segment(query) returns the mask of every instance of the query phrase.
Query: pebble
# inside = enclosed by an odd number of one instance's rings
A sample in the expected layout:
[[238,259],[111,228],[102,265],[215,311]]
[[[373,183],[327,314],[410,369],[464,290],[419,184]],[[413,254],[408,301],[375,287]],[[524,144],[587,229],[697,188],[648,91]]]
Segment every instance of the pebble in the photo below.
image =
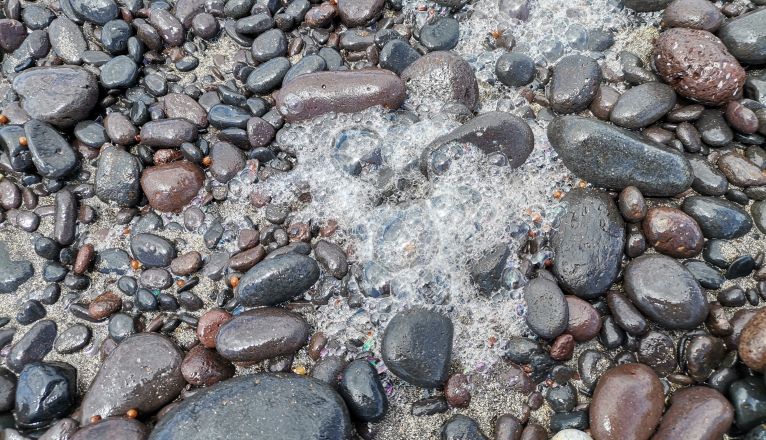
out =
[[441,440],[489,440],[481,431],[480,427],[476,421],[466,416],[458,414],[447,420],[441,427]]
[[309,327],[305,320],[300,316],[292,312],[276,308],[260,308],[241,313],[220,326],[216,338],[216,349],[224,358],[236,362],[258,362],[280,356],[287,356],[295,354],[300,348],[306,344],[309,336]]
[[350,414],[356,419],[368,422],[376,422],[381,420],[385,415],[388,409],[388,400],[376,370],[366,360],[360,359],[349,363],[343,371],[339,388],[339,392],[348,406]]
[[[186,383],[180,371],[183,353],[171,340],[164,336],[152,333],[141,333],[127,338],[115,348],[103,363],[85,395],[82,403],[80,421],[82,425],[92,424],[91,418],[97,415],[103,418],[111,416],[121,416],[131,409],[135,409],[141,414],[152,413],[177,397]],[[127,370],[132,374],[124,374]]]
[[271,29],[259,35],[253,42],[251,49],[253,57],[256,61],[263,62],[268,61],[277,57],[281,57],[287,55],[287,39],[283,31],[279,29]]
[[529,84],[534,80],[536,73],[536,67],[533,59],[525,54],[514,52],[502,54],[498,59],[495,65],[495,73],[499,81],[510,87],[521,87]]
[[73,11],[80,19],[103,26],[111,20],[117,17],[119,12],[117,4],[111,0],[70,0],[69,2]]
[[[576,189],[569,192],[562,200],[564,210],[561,215],[559,229],[551,236],[551,248],[554,252],[553,272],[565,292],[587,299],[596,298],[604,294],[617,277],[625,243],[624,223],[613,200],[604,193],[593,190]],[[590,237],[585,243],[577,237]]]
[[291,63],[287,58],[281,57],[276,57],[256,67],[249,75],[246,82],[246,86],[248,90],[256,94],[266,94],[272,91],[282,83],[283,79],[291,67]]
[[759,121],[754,111],[746,107],[742,103],[735,101],[730,101],[727,105],[725,111],[726,120],[730,123],[733,128],[742,133],[749,134],[757,133],[759,126]]
[[390,70],[399,75],[422,56],[415,49],[404,41],[397,38],[386,43],[381,50],[379,56],[379,61],[380,67],[385,69]]
[[89,344],[92,336],[92,332],[90,328],[81,324],[75,324],[64,331],[57,337],[54,343],[54,347],[57,352],[63,354],[68,354],[75,353],[81,350]]
[[186,119],[175,118],[152,121],[148,122],[141,127],[140,133],[141,143],[152,147],[171,148],[176,148],[181,146],[185,142],[194,142],[197,137],[197,127],[191,122]]
[[665,8],[663,16],[663,23],[668,27],[675,27],[697,29],[715,33],[724,21],[724,15],[710,2],[706,0],[675,0]]
[[766,309],[761,309],[753,317],[749,319],[742,329],[739,339],[738,348],[739,358],[750,368],[755,371],[762,372],[766,370],[766,339],[763,338],[766,333]]
[[660,119],[674,107],[676,102],[676,94],[670,86],[657,82],[648,82],[632,88],[622,94],[610,114],[610,120],[617,125],[627,128],[635,129],[647,127]]
[[56,193],[54,200],[54,224],[53,237],[56,242],[63,246],[68,246],[75,242],[77,225],[78,203],[74,194],[69,188],[63,188]]
[[111,20],[103,25],[100,39],[105,49],[112,54],[118,54],[127,51],[128,44],[128,40],[133,34],[133,30],[129,23],[123,20]]
[[548,139],[567,167],[577,176],[597,186],[610,189],[621,190],[628,186],[635,186],[646,196],[671,196],[682,192],[689,188],[693,180],[692,170],[688,161],[681,153],[647,139],[638,134],[601,121],[572,116],[558,118],[549,124],[547,131]]
[[545,339],[553,339],[566,330],[569,321],[568,304],[557,284],[548,277],[540,276],[528,283],[524,290],[524,297],[527,306],[526,323],[535,334]]
[[294,79],[278,92],[276,98],[276,106],[287,122],[294,122],[312,118],[329,112],[344,113],[357,112],[372,106],[381,105],[387,108],[397,109],[405,99],[405,85],[396,75],[389,71],[380,68],[349,72],[319,72],[302,75]]
[[241,150],[228,142],[216,142],[211,149],[209,157],[213,160],[209,168],[211,175],[218,181],[224,183],[228,182],[238,174],[241,170],[245,168],[245,157]]
[[198,345],[191,349],[186,355],[181,365],[181,372],[185,380],[189,383],[195,386],[211,386],[219,382],[230,379],[235,373],[234,365],[220,355],[214,350]]
[[35,119],[30,119],[24,126],[24,130],[32,160],[38,172],[41,176],[53,179],[65,177],[72,173],[78,167],[78,161],[75,152],[68,142],[48,123]]
[[8,252],[7,246],[4,242],[0,242],[0,293],[14,293],[17,289],[34,275],[34,268],[31,262],[25,260],[15,261],[11,258]]
[[736,153],[729,153],[720,157],[717,163],[718,167],[730,183],[740,187],[761,186],[766,185],[766,172],[746,158]]
[[638,12],[653,12],[662,10],[668,6],[673,0],[624,0],[623,2],[625,6]]
[[453,49],[458,43],[460,34],[458,21],[450,17],[436,18],[432,23],[426,23],[420,30],[419,40],[422,45],[430,51],[447,51]]
[[659,252],[677,258],[690,258],[696,256],[702,251],[704,240],[700,227],[693,218],[677,208],[663,207],[657,207],[649,210],[643,224],[643,230],[649,244]]
[[732,406],[721,393],[706,387],[697,386],[677,391],[672,397],[670,406],[653,438],[659,440],[668,440],[682,438],[693,438],[703,440],[711,440],[720,439],[729,429],[734,419],[734,411]]
[[179,212],[191,202],[196,196],[204,182],[205,176],[202,170],[196,165],[186,161],[178,161],[146,168],[143,172],[141,178],[141,186],[152,208],[164,212]]
[[438,388],[446,381],[451,358],[453,335],[454,330],[451,320],[447,317],[438,313],[422,308],[415,307],[396,314],[389,322],[384,332],[381,345],[381,355],[388,369],[399,378],[413,385],[425,388]]
[[738,62],[729,52],[724,44],[714,35],[704,30],[673,28],[662,32],[655,45],[653,55],[655,67],[663,80],[674,88],[678,94],[693,100],[710,105],[720,105],[741,95],[745,79],[745,72]]
[[580,112],[588,108],[598,91],[602,76],[601,69],[595,59],[582,55],[568,55],[560,60],[553,68],[548,93],[548,98],[552,108],[555,112],[563,114]]
[[218,21],[212,14],[206,13],[195,14],[192,23],[192,27],[195,34],[196,35],[201,38],[207,40],[211,39],[217,35],[220,29]]
[[35,323],[22,337],[17,340],[11,348],[6,359],[6,364],[9,369],[15,372],[20,372],[26,364],[42,361],[51,350],[57,335],[57,326],[55,322],[50,320],[40,320]]
[[708,313],[708,304],[704,294],[699,285],[690,272],[682,265],[672,258],[661,255],[644,255],[631,261],[625,269],[623,285],[628,297],[645,316],[667,329],[691,329],[703,322]]
[[754,202],[751,208],[751,212],[752,218],[754,222],[757,227],[761,232],[766,233],[766,202],[762,201]]
[[197,337],[202,345],[208,348],[216,348],[216,340],[220,327],[231,319],[232,315],[223,309],[213,308],[201,315],[196,330]]
[[240,280],[236,290],[236,294],[241,304],[250,307],[268,305],[275,305],[292,299],[306,292],[319,278],[319,266],[314,259],[298,254],[293,253],[275,258],[262,261],[251,268]]
[[19,375],[15,396],[15,408],[14,415],[19,425],[30,427],[44,425],[68,414],[76,403],[77,397],[76,369],[71,365],[61,362],[54,363],[33,363],[26,365]]
[[122,301],[119,296],[111,292],[106,292],[99,295],[91,301],[88,308],[88,312],[91,317],[96,320],[101,320],[106,318],[119,311],[122,306]]
[[8,18],[0,19],[0,48],[6,52],[12,52],[19,47],[27,36],[27,32],[25,26],[17,20]]
[[696,121],[695,126],[699,131],[702,141],[706,144],[713,147],[722,147],[728,145],[733,139],[734,133],[726,122],[721,111],[713,109],[706,109],[701,115],[699,119]]
[[626,297],[615,291],[610,291],[607,295],[607,304],[614,317],[616,323],[624,330],[634,336],[639,336],[643,334],[647,331],[648,325],[644,317]]
[[21,73],[13,79],[13,89],[21,98],[21,105],[31,118],[37,119],[61,127],[71,127],[86,118],[95,105],[98,98],[98,84],[95,75],[80,67],[72,66],[52,66],[28,69]]
[[438,51],[428,53],[414,62],[402,72],[401,77],[407,85],[407,91],[411,96],[424,101],[438,100],[445,102],[459,102],[463,104],[470,110],[475,110],[479,102],[479,94],[478,83],[472,68],[463,58],[447,51]]
[[343,23],[350,28],[364,25],[380,14],[385,4],[385,0],[337,0],[338,15]]
[[766,387],[763,382],[762,377],[751,376],[736,381],[731,384],[728,394],[729,400],[734,407],[735,415],[735,425],[741,431],[747,431],[766,421]]
[[662,385],[656,375],[649,367],[639,364],[623,364],[615,367],[606,372],[600,379],[593,395],[590,407],[590,425],[591,433],[597,440],[638,439],[649,439],[655,428],[659,423],[664,409],[664,395]]
[[595,308],[588,302],[574,296],[566,296],[568,311],[568,323],[566,333],[572,335],[576,341],[581,342],[587,341],[596,337],[600,333],[602,323],[601,318]]
[[115,146],[107,146],[101,150],[95,176],[95,193],[98,198],[107,203],[114,203],[118,206],[123,207],[135,206],[140,200],[142,194],[140,186],[141,162],[137,157]]
[[729,184],[725,176],[712,164],[705,159],[694,156],[688,157],[694,177],[692,184],[692,189],[703,195],[714,196],[720,196],[725,194],[729,188]]
[[167,239],[151,233],[140,233],[131,237],[130,242],[131,253],[143,266],[148,268],[157,267],[167,267],[173,260],[176,256],[176,251],[174,245]]
[[170,12],[166,10],[158,8],[150,8],[148,16],[149,22],[158,32],[164,42],[168,46],[179,46],[184,43],[185,38],[183,26],[181,22]]
[[699,225],[705,238],[712,239],[718,238],[723,239],[730,239],[740,237],[749,232],[753,224],[752,219],[743,208],[732,202],[714,197],[693,196],[685,199],[682,205],[681,209],[693,218]]
[[[329,386],[315,379],[287,374],[260,373],[253,375],[239,376],[212,387],[201,390],[194,397],[184,400],[165,414],[152,433],[152,439],[178,440],[198,437],[209,438],[231,437],[258,440],[309,440],[340,439],[350,437],[352,427],[347,410],[341,397]],[[247,419],[258,420],[258,423],[241,423]],[[311,402],[304,405],[295,402]],[[222,406],[223,400],[229,403]]]
[[136,138],[138,134],[138,129],[134,126],[132,121],[126,116],[121,113],[114,112],[107,115],[104,121],[104,126],[109,137],[114,143],[121,145],[131,145],[136,143]]
[[191,97],[184,94],[176,93],[169,93],[163,97],[165,114],[170,118],[183,118],[194,124],[200,128],[206,127],[208,123],[207,113],[201,105]]
[[78,25],[64,16],[60,16],[51,22],[48,28],[49,39],[51,47],[59,57],[63,59],[65,63],[75,65],[81,64],[84,53],[88,48],[87,43]]
[[760,8],[745,14],[741,15],[726,22],[720,29],[718,33],[721,40],[726,46],[731,54],[743,63],[756,65],[766,63],[766,29],[764,29],[764,23],[766,23],[766,9]]

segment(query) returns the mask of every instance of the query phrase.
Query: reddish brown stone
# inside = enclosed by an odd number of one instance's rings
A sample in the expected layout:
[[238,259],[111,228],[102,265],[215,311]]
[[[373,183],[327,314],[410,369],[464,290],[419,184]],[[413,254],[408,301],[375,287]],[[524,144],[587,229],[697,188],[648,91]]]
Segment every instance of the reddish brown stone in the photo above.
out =
[[208,348],[216,348],[216,337],[221,326],[232,318],[231,314],[224,310],[215,308],[208,311],[199,318],[196,334],[202,345]]
[[183,159],[183,155],[180,150],[172,149],[159,149],[154,153],[153,158],[155,165],[165,164],[179,160]]
[[595,389],[589,412],[591,435],[597,440],[648,440],[660,421],[664,408],[664,396],[662,384],[652,369],[643,364],[622,364],[611,369],[601,376]]
[[310,9],[306,14],[305,19],[306,24],[311,27],[325,27],[330,24],[337,13],[337,6],[330,2],[323,3]]
[[707,440],[720,440],[729,429],[734,419],[734,410],[731,404],[721,393],[711,388],[700,386],[677,390],[671,400],[671,406],[665,414],[658,430],[651,440],[673,440],[684,439]]
[[587,341],[596,337],[599,333],[601,328],[602,322],[601,318],[595,308],[589,303],[575,296],[566,296],[569,313],[569,321],[566,333],[572,335],[576,341],[580,342]]
[[94,254],[94,249],[93,245],[89,244],[84,244],[78,251],[75,261],[73,265],[73,272],[78,275],[80,275],[86,272],[93,260]]
[[573,354],[575,344],[575,340],[573,336],[565,333],[558,336],[551,345],[550,350],[550,354],[551,358],[558,361],[562,361],[571,359]]
[[233,364],[221,356],[215,351],[198,344],[188,352],[181,365],[181,372],[185,380],[191,384],[197,386],[210,386],[216,383],[234,376],[235,369]]
[[730,335],[725,338],[726,345],[729,350],[737,349],[743,329],[748,323],[761,309],[740,309],[735,312],[730,321],[732,331]]
[[750,368],[756,371],[762,372],[766,371],[766,309],[761,309],[750,319],[744,327],[739,338],[738,353],[743,362]]
[[202,267],[202,257],[200,253],[196,251],[190,251],[171,260],[170,269],[174,274],[182,276],[191,275]]
[[186,161],[178,161],[170,163],[151,167],[144,170],[141,179],[141,186],[149,201],[150,206],[158,211],[171,212],[180,212],[197,195],[205,180],[205,175],[197,165]]
[[713,3],[707,0],[675,0],[664,10],[663,23],[666,27],[678,27],[705,30],[705,31],[714,32],[720,27],[724,20],[724,16]]
[[658,207],[649,210],[643,224],[644,233],[649,244],[659,252],[677,258],[690,258],[699,254],[704,244],[704,239],[700,227],[694,219],[679,209],[668,207]]
[[710,105],[721,105],[731,100],[740,98],[746,77],[745,71],[717,37],[707,31],[681,28],[673,28],[663,32],[656,43],[653,55],[656,69],[664,81],[669,84],[682,96]]
[[229,261],[229,267],[235,271],[244,272],[248,270],[265,258],[266,254],[265,248],[260,244],[252,248],[238,253],[231,257]]
[[445,386],[445,397],[449,405],[453,407],[466,407],[470,404],[471,398],[470,386],[467,378],[464,374],[458,373],[450,376]]
[[316,362],[321,356],[321,352],[324,348],[328,340],[325,334],[321,332],[318,332],[313,334],[309,341],[308,350],[309,357]]
[[108,317],[119,310],[122,305],[122,301],[119,296],[111,292],[106,292],[99,295],[92,300],[88,308],[88,313],[93,319],[100,320]]
[[759,121],[754,111],[746,107],[741,103],[737,101],[731,101],[726,105],[725,116],[730,125],[737,130],[743,133],[750,134],[757,132],[759,127]]
[[276,107],[289,123],[313,118],[330,112],[343,113],[351,113],[360,111],[370,107],[381,105],[390,109],[399,108],[404,101],[406,94],[405,82],[391,71],[380,69],[365,69],[367,70],[323,72],[305,74],[295,78],[282,88],[276,95]]
[[722,156],[717,162],[718,167],[726,177],[729,182],[735,185],[743,187],[758,186],[766,185],[766,172],[756,165],[744,157],[736,153],[729,153]]

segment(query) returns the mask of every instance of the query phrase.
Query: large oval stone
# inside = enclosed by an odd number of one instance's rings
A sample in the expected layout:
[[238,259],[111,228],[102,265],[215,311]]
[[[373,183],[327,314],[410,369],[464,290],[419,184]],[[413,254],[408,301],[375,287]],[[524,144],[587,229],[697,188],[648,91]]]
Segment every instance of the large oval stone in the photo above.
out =
[[652,369],[642,364],[623,364],[608,370],[599,380],[593,395],[590,408],[590,425],[591,433],[596,440],[648,440],[659,422],[664,408],[664,396],[662,384]]
[[226,438],[256,440],[338,440],[350,438],[352,429],[348,411],[341,397],[328,385],[315,379],[285,374],[257,374],[237,377],[198,392],[193,396],[184,400],[164,416],[150,435],[150,440],[220,439]]
[[708,303],[705,295],[693,275],[681,264],[675,259],[658,254],[640,256],[632,261],[626,267],[623,277],[623,286],[629,298],[644,315],[667,329],[691,329],[697,326],[708,316]]
[[60,127],[70,127],[85,119],[96,104],[98,99],[99,90],[97,77],[85,69],[74,66],[52,66],[25,70],[13,80],[13,90],[20,95],[23,109],[33,118],[41,120]]
[[557,118],[549,124],[547,131],[548,139],[566,166],[577,176],[597,186],[615,190],[621,190],[628,186],[636,186],[645,196],[671,196],[682,192],[689,188],[693,180],[691,165],[682,153],[648,139],[637,133],[594,119],[571,116]]
[[153,333],[140,333],[126,339],[118,345],[101,366],[82,402],[80,420],[83,425],[89,424],[92,417],[97,415],[103,418],[111,416],[121,416],[131,409],[137,409],[140,414],[149,414],[157,410],[178,396],[186,383],[181,373],[180,365],[183,359],[183,353],[177,345],[165,336]]
[[406,93],[404,82],[394,73],[383,69],[370,69],[354,71],[316,72],[298,76],[277,92],[276,107],[288,122],[310,119],[330,112],[343,113],[357,112],[378,105],[391,109],[399,108],[404,101]]
[[279,356],[292,355],[307,343],[309,335],[309,326],[301,316],[287,310],[276,308],[260,308],[245,312],[233,318],[221,326],[216,337],[216,349],[225,358],[235,362],[258,362]]
[[745,210],[733,202],[715,197],[693,196],[686,198],[680,208],[693,218],[699,225],[704,236],[709,239],[731,239],[740,237],[748,233],[753,225],[752,219]]
[[685,97],[710,105],[719,105],[741,96],[746,77],[746,73],[737,60],[728,51],[725,45],[714,35],[707,31],[681,28],[673,28],[663,32],[656,42],[653,54],[654,62],[657,71],[664,81],[672,86],[677,93]]
[[599,297],[608,289],[617,277],[625,243],[624,222],[613,200],[606,194],[595,190],[585,189],[574,189],[563,198],[564,210],[560,218],[560,226],[551,239],[551,247],[554,253],[553,272],[564,290],[569,293],[588,299]]
[[720,29],[718,33],[719,37],[734,57],[744,63],[757,65],[766,63],[766,8],[761,8],[749,13],[741,15],[726,22]]
[[403,380],[411,384],[426,388],[436,388],[442,385],[447,378],[451,356],[453,337],[453,324],[449,318],[439,313],[422,308],[417,307],[399,313],[393,317],[386,327],[382,341],[381,352],[383,360],[390,371]]
[[652,439],[659,440],[693,439],[698,440],[717,440],[722,438],[728,431],[734,419],[734,411],[730,402],[719,392],[712,388],[701,386],[694,387],[678,390],[673,394],[670,407],[663,417],[662,422]]
[[202,170],[195,164],[185,161],[179,161],[147,168],[143,171],[141,179],[141,186],[152,208],[166,212],[177,212],[184,208],[197,194],[204,182],[205,176]]
[[255,265],[241,278],[236,290],[241,304],[248,307],[274,305],[290,300],[307,291],[319,278],[319,267],[315,259],[296,253],[289,253],[282,256],[265,260]]

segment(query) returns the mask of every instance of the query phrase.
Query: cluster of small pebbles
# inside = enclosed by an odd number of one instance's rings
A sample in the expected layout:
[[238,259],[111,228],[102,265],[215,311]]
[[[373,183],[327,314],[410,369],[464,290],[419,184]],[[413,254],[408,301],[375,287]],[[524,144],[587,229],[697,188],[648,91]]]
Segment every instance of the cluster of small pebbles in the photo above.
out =
[[[538,0],[450,0],[60,0],[35,2],[3,0],[0,22],[0,354],[0,437],[9,439],[74,440],[250,439],[255,440],[544,440],[669,440],[766,439],[766,307],[766,247],[766,0],[614,0],[611,6],[645,30],[605,29],[566,33],[564,44],[516,45],[513,31],[554,5]],[[370,283],[375,262],[358,262],[354,227],[330,217],[300,215],[316,202],[311,180],[288,198],[267,188],[302,164],[301,156],[279,140],[292,128],[314,120],[375,110],[391,120],[443,119],[450,128],[431,142],[415,143],[420,157],[388,177],[379,151],[358,154],[367,134],[355,131],[338,156],[345,174],[361,177],[374,168],[382,192],[377,204],[409,209],[414,193],[478,156],[483,169],[514,173],[543,149],[547,162],[564,165],[570,174],[545,201],[557,209],[542,214],[529,211],[529,227],[469,262],[468,275],[478,303],[497,304],[518,296],[518,330],[484,340],[456,341],[469,337],[438,281],[426,283],[439,302],[412,301],[393,280]],[[329,307],[361,314],[391,301],[363,338],[343,338],[316,327]],[[460,56],[473,19],[494,10],[510,25],[482,36],[483,49],[495,57],[490,72],[476,70],[482,62]],[[468,365],[455,347],[484,346],[502,360],[491,365]],[[499,94],[524,98],[514,109],[486,105]],[[417,254],[419,244],[404,240],[389,243],[405,256]],[[421,262],[422,256],[397,262],[403,267]]]

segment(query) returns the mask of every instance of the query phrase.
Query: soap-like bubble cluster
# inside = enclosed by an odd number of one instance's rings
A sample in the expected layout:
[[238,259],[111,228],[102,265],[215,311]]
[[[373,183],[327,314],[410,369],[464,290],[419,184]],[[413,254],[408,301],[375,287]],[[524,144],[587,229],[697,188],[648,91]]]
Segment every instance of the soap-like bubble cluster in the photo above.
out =
[[[396,312],[416,304],[436,307],[450,315],[456,325],[456,354],[467,370],[496,356],[489,341],[525,332],[519,286],[524,282],[517,253],[530,231],[547,231],[556,212],[554,192],[572,185],[565,167],[551,160],[552,152],[541,127],[532,124],[538,140],[534,151],[524,166],[514,170],[468,145],[452,144],[453,151],[440,175],[426,179],[419,169],[421,154],[432,141],[460,125],[442,114],[419,120],[408,112],[389,113],[377,108],[353,115],[329,115],[309,122],[291,125],[280,131],[276,143],[296,157],[294,170],[255,184],[254,190],[267,192],[275,202],[297,207],[295,222],[313,219],[335,219],[342,229],[336,238],[348,252],[355,268],[346,287],[349,297],[356,295],[362,302],[360,309],[348,306],[350,299],[335,297],[319,309],[316,326],[339,341],[366,339],[381,332],[384,324]],[[481,294],[470,278],[472,264],[498,245],[505,244],[511,252],[499,291],[489,297]],[[542,250],[532,257],[538,265],[550,256]],[[312,202],[303,204],[298,198],[308,190]]]

